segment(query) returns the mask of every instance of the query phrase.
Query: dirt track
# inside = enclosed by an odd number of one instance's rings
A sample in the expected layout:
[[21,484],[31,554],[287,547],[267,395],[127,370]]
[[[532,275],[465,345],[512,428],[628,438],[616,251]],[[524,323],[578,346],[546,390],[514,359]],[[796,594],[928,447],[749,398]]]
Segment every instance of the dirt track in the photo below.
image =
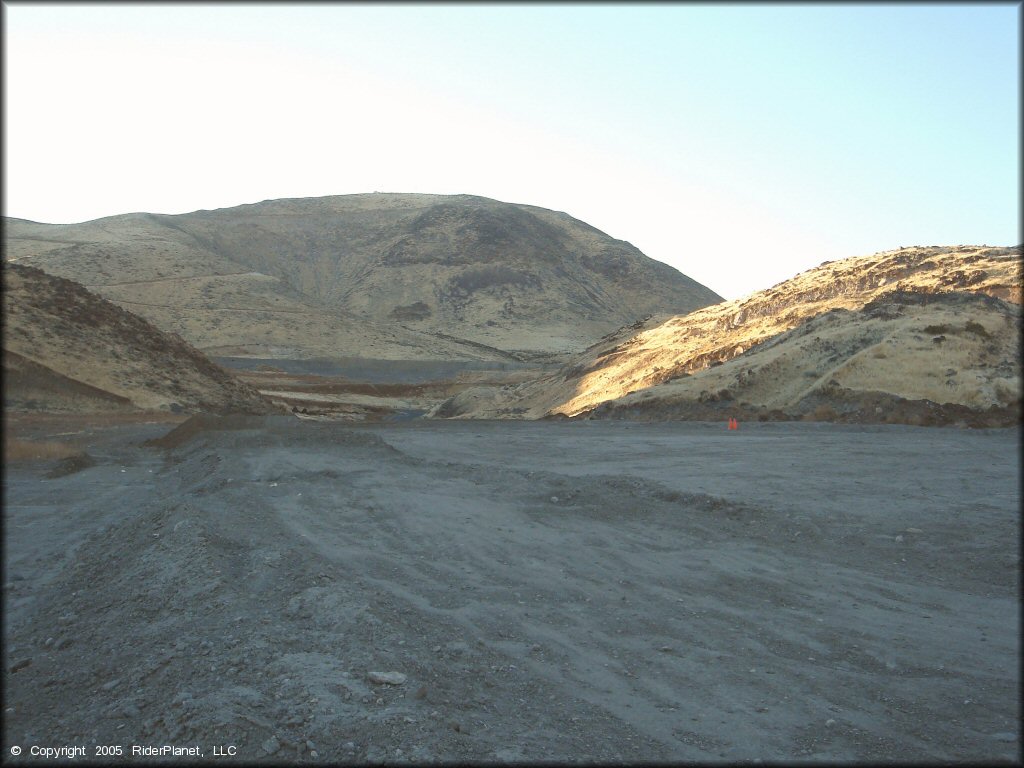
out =
[[[44,463],[8,465],[5,481],[6,564],[5,757],[12,745],[29,746],[93,745],[198,745],[210,759],[215,745],[233,745],[244,761],[675,760],[719,761],[1019,760],[1019,434],[1015,431],[766,423],[727,432],[724,424],[418,422],[357,428],[277,417],[201,434],[172,449],[139,448],[168,425],[124,425],[79,435],[96,465],[50,480]],[[370,671],[405,675],[398,686],[372,682]]]

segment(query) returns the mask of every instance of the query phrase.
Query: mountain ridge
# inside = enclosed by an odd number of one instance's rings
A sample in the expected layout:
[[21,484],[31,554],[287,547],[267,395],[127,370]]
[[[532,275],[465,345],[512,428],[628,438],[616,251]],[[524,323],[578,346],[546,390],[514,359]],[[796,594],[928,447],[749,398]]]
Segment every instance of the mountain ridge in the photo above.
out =
[[[460,359],[480,358],[480,348],[452,346],[451,338],[512,352],[562,353],[582,349],[596,338],[653,311],[687,312],[722,298],[674,269],[643,255],[637,248],[563,212],[469,195],[370,193],[308,198],[286,198],[185,214],[127,213],[70,226],[6,221],[7,259],[31,263],[80,282],[181,335],[200,348],[283,348],[315,355],[361,351],[369,357],[398,358],[433,356]],[[266,313],[287,309],[331,314],[336,321],[309,335]],[[241,327],[210,315],[200,325],[187,315],[229,307],[257,312]],[[163,308],[145,296],[157,280],[167,301]],[[244,306],[231,305],[243,292],[249,297]]]

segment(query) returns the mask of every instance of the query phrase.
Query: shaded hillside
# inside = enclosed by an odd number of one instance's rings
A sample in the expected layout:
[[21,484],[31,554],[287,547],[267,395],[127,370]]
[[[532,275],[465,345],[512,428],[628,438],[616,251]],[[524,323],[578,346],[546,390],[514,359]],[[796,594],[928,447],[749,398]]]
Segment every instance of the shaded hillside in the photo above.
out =
[[4,348],[2,352],[3,387],[4,409],[17,411],[88,412],[122,411],[131,408],[131,400],[85,383],[59,373],[50,368]]
[[[904,319],[892,339],[890,363],[859,357],[858,388],[865,389],[875,377],[884,382],[888,371],[918,367],[923,375],[937,375],[981,359],[979,349],[961,350],[957,344],[929,346],[929,355],[917,358],[914,344],[905,343],[908,335],[925,337],[924,327],[945,325],[963,330],[967,321],[984,324],[994,336],[986,345],[996,345],[985,365],[1020,359],[1011,351],[1020,327],[1003,319],[1020,309],[1001,300],[1020,301],[1020,248],[963,247],[906,249],[826,263],[766,290],[682,316],[653,318],[611,335],[578,356],[562,370],[509,392],[468,391],[443,406],[438,415],[538,418],[550,414],[576,415],[635,392],[630,408],[644,395],[659,399],[669,382],[674,382],[673,398],[693,385],[679,380],[736,359],[728,372],[706,374],[707,385],[689,394],[696,396],[744,368],[751,349],[777,338],[779,349],[803,336],[796,333],[786,340],[778,336],[835,309],[855,313],[892,291],[926,294],[975,293],[992,298],[988,303],[902,301]],[[769,370],[760,373],[761,389],[750,393],[750,402],[770,408],[796,405],[787,399],[798,372],[798,395],[819,379],[817,356],[803,361],[797,353],[792,374]],[[991,378],[987,372],[978,379],[961,379],[959,385],[936,392],[919,383],[906,390],[916,398],[942,394],[941,402],[956,402],[972,408],[1002,402],[1020,387],[1019,378],[1008,377],[1002,386],[1011,388],[1000,398],[981,384]],[[855,336],[863,329],[856,317],[846,317],[837,322]],[[835,367],[845,358],[833,349],[825,356]],[[876,327],[865,339],[880,332]]]
[[203,247],[194,237],[160,221],[158,216],[147,214],[128,214],[75,225],[54,225],[6,219],[5,258],[80,282],[99,294],[166,330],[176,333],[209,355],[291,358],[355,355],[381,359],[502,359],[501,352],[396,327],[381,327],[337,308],[326,307],[292,287],[287,281],[256,271]]
[[38,269],[9,263],[3,267],[3,352],[5,408],[20,410],[85,411],[112,411],[130,409],[159,409],[219,411],[267,412],[271,407],[254,389],[242,383],[179,338],[161,330],[72,281],[47,274]]
[[[580,350],[603,334],[653,312],[684,313],[720,301],[721,297],[670,267],[650,259],[628,243],[615,239],[563,213],[465,195],[368,194],[273,201],[181,215],[132,214],[73,225],[47,225],[8,219],[8,256],[82,282],[208,351],[235,347],[270,356],[292,356],[299,352],[384,358],[492,359],[494,350],[563,352]],[[483,348],[459,345],[460,338],[481,344]]]

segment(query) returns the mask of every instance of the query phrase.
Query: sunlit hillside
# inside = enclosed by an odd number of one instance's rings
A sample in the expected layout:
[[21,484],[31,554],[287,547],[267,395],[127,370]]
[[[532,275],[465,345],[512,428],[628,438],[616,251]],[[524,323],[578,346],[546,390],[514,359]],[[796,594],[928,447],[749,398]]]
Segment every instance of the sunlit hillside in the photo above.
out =
[[[653,318],[603,339],[556,373],[507,391],[468,391],[442,406],[441,415],[510,418],[538,418],[553,414],[576,415],[634,393],[628,401],[692,398],[733,386],[737,372],[751,367],[755,347],[759,362],[758,385],[752,385],[747,373],[743,390],[749,403],[769,409],[797,406],[816,386],[837,377],[862,390],[881,390],[895,396],[980,407],[1003,402],[1019,392],[1019,352],[1015,352],[1021,296],[1020,249],[962,246],[910,248],[825,263],[765,290],[685,315]],[[879,318],[855,314],[892,292],[926,294],[982,294],[991,302],[903,302],[901,321],[883,327]],[[839,310],[833,317],[836,327],[854,323],[828,345],[810,358],[804,346],[812,328],[780,340],[770,355],[764,344],[820,316]],[[952,368],[959,371],[970,362],[997,367],[1007,375],[964,375],[947,386],[945,372]],[[928,327],[953,329],[944,342],[933,343]],[[980,324],[991,338],[967,331],[968,322]],[[856,360],[836,351],[847,346]],[[778,365],[761,371],[770,359]]]

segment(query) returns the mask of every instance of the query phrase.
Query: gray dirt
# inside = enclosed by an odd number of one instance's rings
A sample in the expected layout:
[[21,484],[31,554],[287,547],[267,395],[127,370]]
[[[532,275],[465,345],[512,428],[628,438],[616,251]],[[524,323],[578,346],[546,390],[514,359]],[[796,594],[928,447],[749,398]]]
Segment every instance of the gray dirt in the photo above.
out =
[[96,745],[197,745],[211,761],[215,747],[235,746],[237,760],[334,762],[527,761],[1019,761],[1019,442],[1017,431],[768,423],[727,431],[724,424],[417,422],[359,427],[271,417],[237,430],[206,431],[174,449],[140,447],[167,425],[120,426],[84,435],[93,465],[51,478],[52,464],[13,464],[6,467],[4,749],[33,746]]
[[514,361],[494,361],[378,360],[367,358],[315,358],[307,359],[214,357],[215,362],[228,368],[242,370],[257,370],[264,366],[284,371],[288,373],[332,377],[344,377],[346,381],[380,384],[419,384],[455,379],[460,373],[478,371],[511,371],[532,368],[530,364]]

